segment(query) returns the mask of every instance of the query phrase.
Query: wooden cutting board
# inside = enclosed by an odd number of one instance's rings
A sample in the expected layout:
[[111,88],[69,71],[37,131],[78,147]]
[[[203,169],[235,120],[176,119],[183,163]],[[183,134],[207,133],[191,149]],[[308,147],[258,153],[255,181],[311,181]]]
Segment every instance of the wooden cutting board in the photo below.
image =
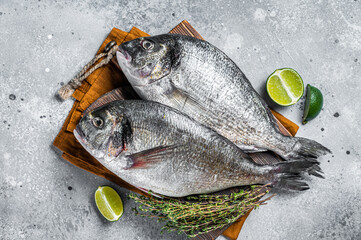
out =
[[[75,138],[72,132],[84,112],[89,106],[94,107],[102,104],[110,98],[117,99],[130,99],[139,98],[130,86],[125,77],[117,65],[116,58],[113,58],[112,62],[91,74],[73,94],[75,101],[73,106],[61,130],[55,139],[53,144],[63,152],[62,157],[78,167],[97,175],[105,178],[121,186],[141,194],[145,194],[124,181],[104,167],[94,158],[82,148]],[[243,224],[249,213],[242,217],[235,224],[230,224],[225,227],[197,237],[195,239],[214,239],[220,235],[226,229],[224,234],[232,239],[236,239]],[[97,54],[102,52],[106,44],[114,39],[119,44],[133,38],[143,36],[147,36],[147,34],[134,27],[130,33],[114,28],[102,44]],[[185,20],[170,31],[170,33],[187,35],[202,39],[201,35]],[[252,159],[259,164],[267,164],[277,162],[281,160],[273,153],[266,152],[251,154]],[[281,130],[285,135],[292,136],[280,122],[278,123]],[[115,89],[116,93],[99,99],[100,95]],[[240,188],[234,188],[225,191],[231,192],[238,191]],[[293,122],[287,121],[290,126],[297,126]],[[285,119],[276,114],[279,119]]]

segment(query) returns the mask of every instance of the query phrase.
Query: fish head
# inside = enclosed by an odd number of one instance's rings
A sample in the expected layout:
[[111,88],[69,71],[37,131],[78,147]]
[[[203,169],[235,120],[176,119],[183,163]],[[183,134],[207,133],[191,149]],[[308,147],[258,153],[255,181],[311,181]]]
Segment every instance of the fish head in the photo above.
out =
[[174,38],[169,34],[160,35],[151,37],[143,37],[126,42],[120,45],[117,54],[117,59],[119,64],[132,86],[141,87],[153,83],[170,74],[171,71],[175,66],[178,61],[179,49],[176,45],[177,44]]
[[126,140],[129,139],[130,126],[124,115],[123,115],[110,106],[108,105],[93,110],[85,114],[80,121],[74,130],[74,135],[81,145],[91,154],[98,159],[103,158],[107,160],[114,160],[125,148]]

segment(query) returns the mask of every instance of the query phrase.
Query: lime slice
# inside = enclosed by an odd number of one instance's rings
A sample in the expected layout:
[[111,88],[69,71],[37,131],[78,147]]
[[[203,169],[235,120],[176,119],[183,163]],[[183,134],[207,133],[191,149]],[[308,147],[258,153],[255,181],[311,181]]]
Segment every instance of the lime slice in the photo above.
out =
[[305,104],[303,117],[302,122],[304,124],[313,119],[319,114],[323,106],[323,96],[320,90],[308,84],[307,87],[306,99]]
[[98,208],[100,212],[107,220],[112,221],[116,221],[122,216],[123,212],[123,204],[121,199],[117,192],[112,188],[108,186],[99,186],[95,193],[95,201]]
[[289,68],[285,68],[281,69],[277,69],[268,77],[267,82],[267,90],[268,94],[273,101],[282,106],[289,106],[294,104],[299,101],[303,94],[304,90],[304,86],[303,81],[299,74],[293,69]]

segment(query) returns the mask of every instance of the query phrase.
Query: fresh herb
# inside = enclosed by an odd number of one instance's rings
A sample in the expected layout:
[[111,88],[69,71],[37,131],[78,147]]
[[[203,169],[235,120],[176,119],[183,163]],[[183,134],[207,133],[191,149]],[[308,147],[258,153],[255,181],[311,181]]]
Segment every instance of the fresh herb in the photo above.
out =
[[145,217],[156,218],[161,222],[165,222],[161,232],[167,231],[169,232],[176,231],[179,233],[184,233],[189,237],[194,237],[200,234],[203,234],[222,227],[234,222],[239,218],[246,214],[249,210],[265,204],[265,201],[269,200],[273,195],[263,200],[260,200],[269,190],[267,185],[255,185],[241,189],[237,192],[226,194],[210,194],[194,195],[183,198],[171,198],[167,197],[161,198],[140,196],[135,194],[129,194],[128,197],[140,204],[137,208],[133,208],[135,214]]

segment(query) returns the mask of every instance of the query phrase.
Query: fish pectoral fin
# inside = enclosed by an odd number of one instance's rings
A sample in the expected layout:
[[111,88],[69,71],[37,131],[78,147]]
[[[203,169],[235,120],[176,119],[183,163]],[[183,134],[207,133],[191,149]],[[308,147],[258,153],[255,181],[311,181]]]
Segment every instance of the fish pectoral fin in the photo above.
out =
[[171,155],[178,146],[174,145],[171,145],[167,146],[160,146],[153,148],[149,149],[126,156],[128,160],[130,166],[125,169],[142,168],[148,168],[153,165],[157,164],[162,161],[169,159],[168,157]]
[[180,111],[181,110],[185,108],[190,108],[197,111],[201,110],[206,112],[209,111],[209,110],[199,103],[199,101],[186,91],[177,87],[174,85],[172,85],[172,90],[167,96],[177,103],[180,107]]

